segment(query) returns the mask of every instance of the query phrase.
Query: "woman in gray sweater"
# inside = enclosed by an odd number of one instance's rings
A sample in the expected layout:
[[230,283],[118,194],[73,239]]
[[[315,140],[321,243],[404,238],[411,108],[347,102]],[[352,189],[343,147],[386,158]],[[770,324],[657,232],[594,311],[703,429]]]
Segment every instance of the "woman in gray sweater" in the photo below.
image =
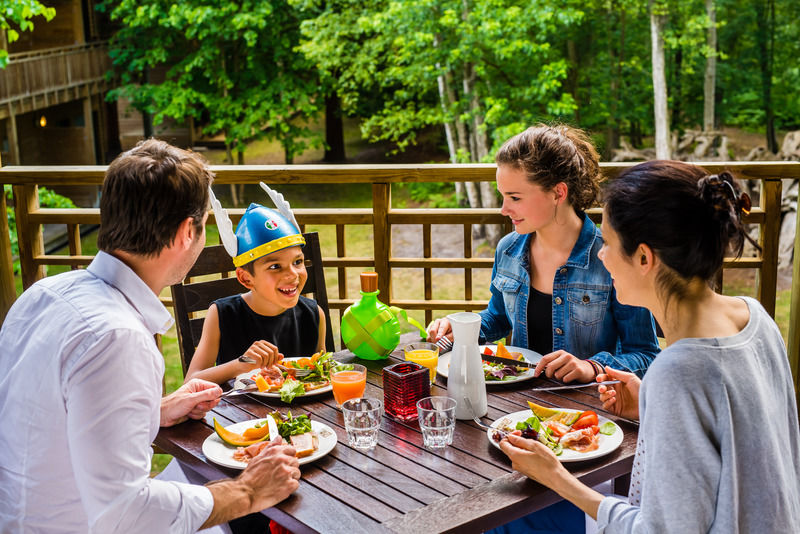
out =
[[634,166],[609,184],[605,193],[604,244],[599,256],[613,277],[619,301],[649,309],[663,329],[668,347],[660,353],[641,381],[635,375],[608,368],[596,380],[619,379],[621,383],[612,387],[598,386],[606,410],[641,421],[628,501],[604,496],[579,482],[564,468],[548,448],[537,442],[512,436],[500,443],[515,469],[551,488],[595,518],[600,532],[798,532],[800,528],[800,434],[794,388],[785,348],[778,328],[757,300],[719,295],[709,285],[729,249],[740,255],[745,236],[740,214],[750,208],[747,195],[739,195],[731,173],[708,176],[701,168],[680,162],[653,161]]

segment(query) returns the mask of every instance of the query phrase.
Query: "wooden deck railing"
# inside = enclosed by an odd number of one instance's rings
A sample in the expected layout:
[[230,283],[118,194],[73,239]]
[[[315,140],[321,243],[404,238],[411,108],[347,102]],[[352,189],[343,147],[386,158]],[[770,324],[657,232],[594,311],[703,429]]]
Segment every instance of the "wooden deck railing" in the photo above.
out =
[[106,74],[111,67],[111,61],[108,55],[107,43],[103,41],[28,52],[10,54],[8,66],[0,71],[0,119],[13,114],[19,114],[65,102],[107,89]]
[[[216,184],[255,184],[261,181],[271,184],[372,184],[372,208],[296,209],[300,225],[329,225],[335,227],[336,255],[323,258],[326,267],[336,269],[337,287],[329,287],[331,308],[341,311],[353,302],[355,296],[347,293],[346,274],[347,268],[374,269],[379,273],[379,289],[385,302],[411,310],[424,310],[426,321],[431,319],[434,310],[472,310],[485,308],[486,301],[473,298],[473,269],[491,269],[493,259],[472,257],[472,224],[495,223],[510,231],[508,220],[495,209],[396,209],[391,204],[391,184],[406,182],[493,181],[495,173],[494,164],[470,164],[466,165],[215,166]],[[44,209],[39,207],[36,186],[75,185],[97,185],[102,183],[105,167],[0,167],[0,184],[13,184],[20,251],[21,274],[24,289],[43,276],[44,265],[68,265],[74,268],[87,265],[93,259],[81,252],[79,225],[99,223],[99,211],[95,209]],[[730,170],[742,179],[761,180],[761,199],[744,222],[760,225],[760,257],[725,260],[725,269],[746,268],[757,269],[756,295],[769,313],[774,315],[776,300],[781,178],[800,178],[800,163],[796,162],[699,163],[711,173]],[[450,258],[433,256],[431,225],[453,224],[463,226],[464,257]],[[0,224],[0,275],[3,290],[0,296],[0,321],[15,299],[7,221],[3,218]],[[419,257],[392,257],[391,250],[392,225],[413,224],[422,226],[423,254]],[[431,270],[437,268],[464,268],[464,298],[450,300],[433,299]],[[392,269],[420,267],[423,271],[423,291],[416,298],[401,300],[392,297]],[[798,277],[799,260],[795,262],[789,347],[793,373],[797,380],[800,343],[800,301]],[[347,256],[344,230],[351,225],[372,226],[373,244],[372,256],[364,257]],[[42,224],[65,224],[67,229],[70,255],[58,256],[44,254]],[[630,163],[603,163],[603,171],[611,180]],[[600,221],[602,214],[598,208],[589,212],[594,221]],[[238,221],[244,210],[230,210],[233,221]],[[0,212],[6,205],[3,197],[0,201]]]

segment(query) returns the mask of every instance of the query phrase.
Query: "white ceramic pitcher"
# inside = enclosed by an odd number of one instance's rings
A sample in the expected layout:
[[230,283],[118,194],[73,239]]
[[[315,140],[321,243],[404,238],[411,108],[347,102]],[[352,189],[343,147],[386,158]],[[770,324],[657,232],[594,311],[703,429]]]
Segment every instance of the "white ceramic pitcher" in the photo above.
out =
[[457,401],[455,415],[457,419],[472,419],[473,415],[464,401],[464,397],[469,399],[476,416],[481,417],[487,414],[488,410],[486,388],[481,358],[478,343],[481,320],[480,314],[469,312],[459,312],[448,316],[454,334],[454,344],[452,349],[447,383],[448,395]]

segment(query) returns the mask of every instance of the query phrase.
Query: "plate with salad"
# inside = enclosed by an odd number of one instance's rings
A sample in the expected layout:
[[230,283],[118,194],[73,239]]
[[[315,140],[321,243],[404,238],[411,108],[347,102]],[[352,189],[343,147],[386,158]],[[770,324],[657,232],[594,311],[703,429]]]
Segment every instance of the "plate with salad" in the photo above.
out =
[[[207,459],[222,466],[239,469],[245,468],[251,459],[259,453],[268,444],[269,440],[267,420],[265,418],[245,421],[223,427],[215,420],[215,432],[208,436],[202,446],[202,450]],[[298,462],[302,465],[326,456],[335,446],[338,440],[335,431],[326,424],[313,420],[306,414],[295,416],[290,412],[283,414],[277,411],[267,415],[276,419],[279,433],[284,440],[294,446],[297,452]]]
[[[533,378],[533,369],[519,366],[511,366],[492,362],[482,361],[485,380],[487,385],[505,384],[519,382]],[[537,363],[543,356],[535,351],[519,347],[505,346],[502,342],[495,345],[479,345],[479,351],[485,355],[495,355],[501,357],[521,360],[532,363]],[[450,352],[439,356],[437,371],[444,379],[448,377],[449,366],[452,353]]]
[[493,429],[511,432],[517,431],[524,437],[537,440],[550,448],[561,462],[573,462],[593,459],[611,453],[619,447],[623,440],[623,430],[612,421],[591,410],[584,411],[560,408],[549,408],[529,402],[530,409],[511,413],[493,422],[487,433],[490,443],[498,448],[504,434]]
[[[332,359],[332,352],[326,353],[317,353],[310,357],[292,358],[285,358],[279,363],[290,370],[284,371],[275,366],[257,369],[238,375],[235,380],[234,388],[240,388],[245,386],[244,379],[254,380],[259,390],[249,393],[253,395],[280,399],[284,402],[290,403],[295,397],[321,395],[333,391],[330,382],[330,369],[332,365],[340,365]],[[295,369],[310,369],[311,373],[304,376],[297,376],[291,371]]]

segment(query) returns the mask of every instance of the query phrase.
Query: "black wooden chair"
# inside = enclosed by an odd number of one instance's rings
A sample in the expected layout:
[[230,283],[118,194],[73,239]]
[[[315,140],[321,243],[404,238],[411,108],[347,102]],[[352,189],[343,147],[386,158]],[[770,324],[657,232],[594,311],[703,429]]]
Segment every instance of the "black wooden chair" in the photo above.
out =
[[[211,303],[217,299],[247,291],[231,273],[235,271],[232,259],[221,245],[205,247],[183,283],[172,285],[171,290],[174,306],[176,325],[184,377],[200,339],[205,317],[192,318],[192,313],[207,310]],[[325,346],[328,351],[335,350],[318,233],[312,232],[303,234],[306,241],[304,252],[308,276],[306,283],[302,291],[303,295],[313,294],[313,297],[325,313],[326,319],[326,333]],[[223,277],[204,281],[189,282],[185,280],[207,275],[219,275]]]

